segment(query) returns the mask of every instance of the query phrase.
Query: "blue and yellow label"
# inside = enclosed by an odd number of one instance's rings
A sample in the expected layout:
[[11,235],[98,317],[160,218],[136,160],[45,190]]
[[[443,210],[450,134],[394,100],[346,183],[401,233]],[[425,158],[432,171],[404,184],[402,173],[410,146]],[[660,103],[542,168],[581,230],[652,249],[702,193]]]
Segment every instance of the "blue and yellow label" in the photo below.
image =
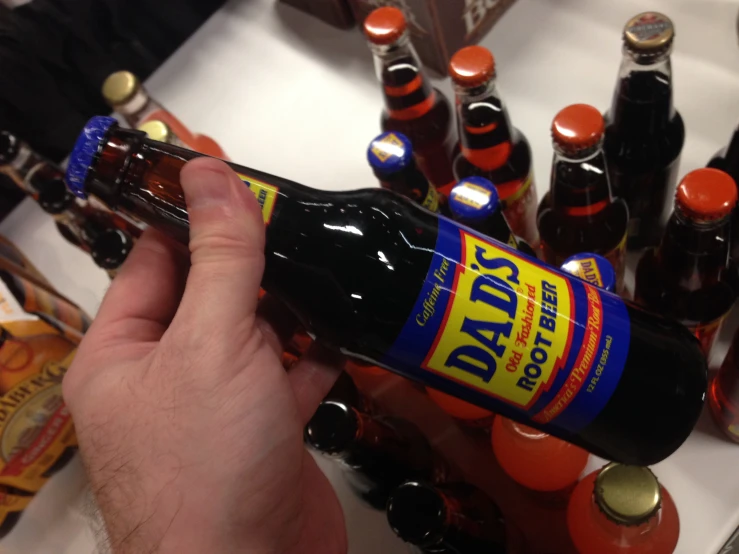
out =
[[610,292],[615,292],[617,279],[615,271],[610,262],[605,258],[597,254],[589,253],[581,253],[570,257],[562,264],[561,269],[565,272],[580,278],[597,287],[602,288]]
[[254,178],[238,173],[238,177],[246,184],[255,195],[260,206],[262,212],[265,225],[270,224],[279,190],[279,188]]
[[621,376],[629,346],[630,328],[627,311],[621,299],[556,270],[547,268],[503,245],[486,239],[441,218],[436,251],[414,310],[393,347],[388,351],[386,362],[440,389],[500,413],[525,412],[529,419],[574,433],[589,423],[608,402]]

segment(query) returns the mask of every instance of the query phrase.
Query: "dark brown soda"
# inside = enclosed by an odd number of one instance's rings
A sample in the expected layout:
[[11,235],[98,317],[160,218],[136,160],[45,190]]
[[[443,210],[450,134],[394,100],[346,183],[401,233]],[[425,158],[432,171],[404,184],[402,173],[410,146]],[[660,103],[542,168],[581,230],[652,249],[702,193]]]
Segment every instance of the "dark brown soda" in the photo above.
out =
[[691,330],[701,342],[704,353],[708,354],[722,321],[732,306],[736,296],[731,284],[728,265],[730,226],[730,212],[736,202],[735,186],[730,178],[717,170],[701,169],[687,175],[680,184],[681,189],[690,180],[708,172],[708,176],[697,182],[691,182],[693,192],[703,190],[717,190],[718,184],[714,182],[712,172],[725,176],[728,181],[725,185],[729,190],[726,198],[733,199],[726,215],[713,221],[700,220],[681,206],[682,195],[678,192],[674,211],[670,219],[659,247],[649,251],[642,257],[636,269],[635,301],[649,310],[678,320]]
[[[317,190],[246,167],[230,164],[248,183],[266,183],[280,190],[267,221],[263,287],[281,300],[298,316],[305,328],[328,345],[359,359],[381,365],[386,352],[392,347],[410,317],[434,256],[441,219],[394,193],[377,188],[335,193]],[[700,413],[707,384],[705,359],[688,333],[679,324],[644,312],[625,303],[630,335],[624,368],[609,402],[577,435],[552,428],[551,433],[607,458],[635,464],[651,464],[666,458],[685,440]],[[114,127],[108,130],[84,178],[84,190],[113,208],[131,214],[186,244],[189,233],[187,210],[179,179],[184,163],[200,154],[173,146],[146,140],[141,133]],[[504,402],[483,402],[458,392],[460,397],[527,424],[530,420]],[[424,375],[393,365],[393,371],[424,382]]]

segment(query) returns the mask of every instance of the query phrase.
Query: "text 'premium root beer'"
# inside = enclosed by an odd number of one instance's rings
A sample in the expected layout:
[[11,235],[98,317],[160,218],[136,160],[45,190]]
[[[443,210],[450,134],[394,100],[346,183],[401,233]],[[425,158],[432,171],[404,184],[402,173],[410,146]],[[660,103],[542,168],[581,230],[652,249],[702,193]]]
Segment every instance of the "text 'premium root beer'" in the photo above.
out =
[[[646,313],[583,281],[547,267],[505,245],[483,237],[400,196],[378,188],[337,193],[315,190],[259,171],[230,164],[261,203],[266,229],[264,289],[289,305],[312,334],[350,356],[386,368],[510,418],[524,422],[611,459],[647,464],[666,458],[686,439],[699,415],[706,388],[706,363],[696,340],[680,324]],[[180,169],[197,153],[146,139],[142,132],[120,128],[112,118],[91,119],[76,144],[66,178],[78,195],[92,195],[112,208],[127,212],[182,241],[188,241],[187,210],[179,179]]]

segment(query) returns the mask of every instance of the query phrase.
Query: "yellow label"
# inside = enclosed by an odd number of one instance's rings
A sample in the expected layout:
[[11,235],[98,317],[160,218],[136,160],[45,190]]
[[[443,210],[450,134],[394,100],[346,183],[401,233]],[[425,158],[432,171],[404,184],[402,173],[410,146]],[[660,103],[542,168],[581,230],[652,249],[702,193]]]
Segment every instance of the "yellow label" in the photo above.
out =
[[[501,257],[501,250],[473,235],[462,232],[462,262],[456,266],[456,290],[442,324],[442,330],[424,363],[425,368],[439,373],[522,408],[529,408],[543,391],[547,390],[569,351],[571,302],[569,284],[565,277],[540,267],[522,258],[512,260]],[[433,307],[433,291],[427,305]],[[443,263],[438,272],[446,271]]]
[[433,212],[439,212],[439,197],[438,193],[436,189],[433,185],[429,183],[428,193],[427,194],[421,205],[425,208]]
[[277,197],[279,191],[278,187],[268,184],[254,178],[242,174],[238,174],[239,178],[247,184],[256,197],[261,209],[263,216],[263,220],[266,225],[270,223],[273,213]]

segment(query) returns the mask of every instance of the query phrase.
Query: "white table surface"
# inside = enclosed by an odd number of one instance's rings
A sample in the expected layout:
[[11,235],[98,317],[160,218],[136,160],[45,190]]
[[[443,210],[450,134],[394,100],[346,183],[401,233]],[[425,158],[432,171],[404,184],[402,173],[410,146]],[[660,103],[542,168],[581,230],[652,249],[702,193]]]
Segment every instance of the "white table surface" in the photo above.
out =
[[[374,75],[371,57],[360,33],[337,30],[271,0],[233,0],[207,22],[146,84],[152,93],[194,130],[214,136],[234,160],[317,187],[338,190],[376,185],[363,156],[368,142],[378,131],[381,94]],[[680,173],[702,166],[727,139],[739,117],[739,52],[735,28],[738,4],[728,0],[618,0],[519,0],[482,42],[496,54],[500,88],[516,126],[524,131],[533,147],[539,197],[547,190],[551,150],[548,127],[555,112],[568,103],[587,102],[604,109],[609,105],[620,57],[620,32],[627,18],[645,9],[663,10],[674,20],[678,34],[673,59],[676,104],[688,128]],[[676,499],[682,523],[678,554],[715,554],[739,522],[739,448],[721,439],[705,413],[695,433],[673,457],[655,467],[656,474]],[[15,530],[0,543],[0,554],[86,554],[94,552],[93,534],[86,522],[85,478],[80,464],[75,460],[41,492]],[[50,219],[28,200],[0,225],[0,232],[15,241],[62,292],[94,314],[108,285],[108,279],[86,256],[61,240]],[[334,483],[345,509],[352,554],[407,552],[388,529],[383,514],[360,506],[342,483],[334,464],[319,462]],[[448,80],[436,84],[451,96]],[[591,460],[588,470],[600,466],[599,460]]]

